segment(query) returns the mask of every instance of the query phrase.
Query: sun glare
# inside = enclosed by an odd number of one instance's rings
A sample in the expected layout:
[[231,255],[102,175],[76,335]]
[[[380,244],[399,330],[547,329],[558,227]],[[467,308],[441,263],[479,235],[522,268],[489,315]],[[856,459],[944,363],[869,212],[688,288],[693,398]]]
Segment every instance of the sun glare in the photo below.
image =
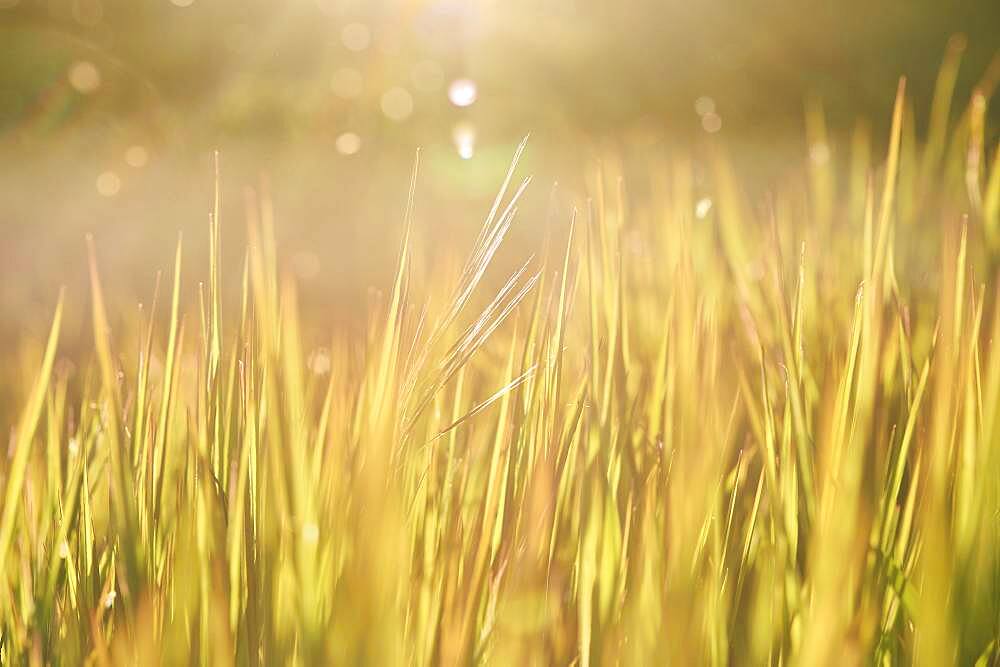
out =
[[478,93],[476,84],[472,79],[462,78],[451,82],[448,89],[448,96],[451,103],[458,107],[467,107],[471,105],[476,101]]

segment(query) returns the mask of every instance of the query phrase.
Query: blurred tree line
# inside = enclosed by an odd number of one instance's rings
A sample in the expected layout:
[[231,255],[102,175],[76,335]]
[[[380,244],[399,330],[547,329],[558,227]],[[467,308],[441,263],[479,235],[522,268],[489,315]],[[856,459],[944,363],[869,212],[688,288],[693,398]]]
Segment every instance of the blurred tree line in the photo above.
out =
[[[957,85],[957,96],[965,98],[984,76],[1000,78],[1000,2],[757,0],[666,1],[527,0],[0,0],[0,138],[13,136],[31,141],[60,135],[66,128],[95,127],[111,132],[142,131],[156,138],[179,131],[283,141],[325,128],[377,124],[383,133],[421,133],[454,119],[442,90],[414,90],[414,114],[402,123],[388,121],[378,113],[379,95],[390,86],[412,87],[414,63],[432,62],[445,82],[456,77],[474,77],[481,90],[476,121],[520,134],[526,128],[561,126],[599,133],[639,124],[654,125],[679,136],[699,129],[692,102],[702,96],[712,97],[727,127],[765,137],[801,123],[803,99],[819,96],[834,124],[850,125],[857,117],[885,120],[899,74],[909,75],[908,93],[923,125],[938,68],[950,37],[961,34],[965,51]],[[346,65],[364,75],[364,92],[349,101],[330,93],[330,76]],[[68,69],[81,60],[93,64],[101,78],[97,90],[85,95],[66,82]],[[356,22],[370,29],[370,42],[359,49],[344,46],[342,28]]]

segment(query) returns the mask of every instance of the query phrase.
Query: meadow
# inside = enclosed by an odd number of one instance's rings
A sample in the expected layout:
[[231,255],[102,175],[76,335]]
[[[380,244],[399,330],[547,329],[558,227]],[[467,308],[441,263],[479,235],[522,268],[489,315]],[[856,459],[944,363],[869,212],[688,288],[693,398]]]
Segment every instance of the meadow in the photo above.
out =
[[[322,346],[306,337],[296,283],[275,243],[276,209],[265,192],[250,189],[245,202],[222,201],[217,168],[207,267],[188,265],[182,238],[149,299],[127,312],[112,312],[104,293],[116,270],[90,242],[90,340],[83,351],[60,352],[63,299],[52,293],[49,338],[26,335],[4,348],[9,442],[3,462],[0,525],[0,661],[4,664],[718,665],[997,664],[1000,658],[1000,315],[995,277],[1000,261],[1000,160],[986,107],[1000,76],[990,69],[970,99],[952,98],[957,61],[943,65],[930,110],[912,108],[901,79],[887,137],[873,136],[861,125],[846,139],[828,132],[821,104],[805,112],[807,155],[765,198],[749,197],[722,141],[646,164],[643,183],[627,179],[613,154],[585,173],[587,192],[570,214],[531,222],[545,227],[543,243],[524,250],[519,268],[496,280],[494,260],[520,218],[517,204],[531,182],[518,168],[522,141],[466,256],[441,256],[414,214],[421,204],[420,154],[408,189],[399,184],[398,266],[371,290],[365,325],[330,329]],[[232,228],[247,228],[248,246],[239,267],[219,260]],[[919,139],[914,114],[929,119]]]

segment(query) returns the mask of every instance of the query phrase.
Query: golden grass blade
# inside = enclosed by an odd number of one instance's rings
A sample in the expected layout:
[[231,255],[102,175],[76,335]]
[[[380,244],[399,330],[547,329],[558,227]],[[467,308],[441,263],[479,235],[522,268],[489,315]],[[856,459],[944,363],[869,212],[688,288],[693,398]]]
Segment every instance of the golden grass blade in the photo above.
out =
[[8,559],[15,528],[18,510],[21,506],[21,496],[32,443],[44,403],[55,358],[62,318],[63,304],[63,294],[61,293],[55,311],[40,369],[19,422],[14,445],[14,457],[6,480],[3,512],[0,516],[0,582],[0,588],[7,589]]

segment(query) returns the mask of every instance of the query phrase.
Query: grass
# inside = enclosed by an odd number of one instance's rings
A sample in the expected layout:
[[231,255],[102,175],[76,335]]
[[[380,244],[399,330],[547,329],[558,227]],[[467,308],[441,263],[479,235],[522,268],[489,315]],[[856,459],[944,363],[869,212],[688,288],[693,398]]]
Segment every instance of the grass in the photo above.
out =
[[[197,304],[180,303],[188,271],[179,242],[169,280],[129,327],[111,332],[96,249],[91,245],[93,353],[69,363],[58,354],[62,301],[56,307],[48,342],[23,340],[28,379],[15,387],[20,412],[2,468],[4,505],[0,521],[0,662],[7,664],[799,664],[996,664],[1000,657],[1000,370],[1000,312],[994,275],[1000,260],[1000,165],[985,139],[986,102],[997,80],[987,76],[966,108],[950,111],[957,55],[943,66],[925,143],[919,145],[901,81],[884,158],[875,154],[863,125],[840,144],[829,137],[819,104],[806,110],[810,159],[763,203],[748,202],[722,149],[711,150],[704,184],[695,184],[700,163],[682,157],[648,168],[649,195],[631,196],[612,160],[590,175],[590,195],[570,221],[553,221],[550,239],[491,295],[483,277],[515,218],[522,185],[514,179],[522,144],[460,274],[418,274],[411,263],[419,170],[409,186],[397,272],[374,303],[363,335],[333,331],[330,345],[310,351],[301,330],[295,287],[278,269],[271,202],[255,196],[248,207],[249,245],[241,273],[219,267],[221,204],[216,195],[209,232],[212,259]],[[223,303],[221,281],[241,281],[239,303]]]

